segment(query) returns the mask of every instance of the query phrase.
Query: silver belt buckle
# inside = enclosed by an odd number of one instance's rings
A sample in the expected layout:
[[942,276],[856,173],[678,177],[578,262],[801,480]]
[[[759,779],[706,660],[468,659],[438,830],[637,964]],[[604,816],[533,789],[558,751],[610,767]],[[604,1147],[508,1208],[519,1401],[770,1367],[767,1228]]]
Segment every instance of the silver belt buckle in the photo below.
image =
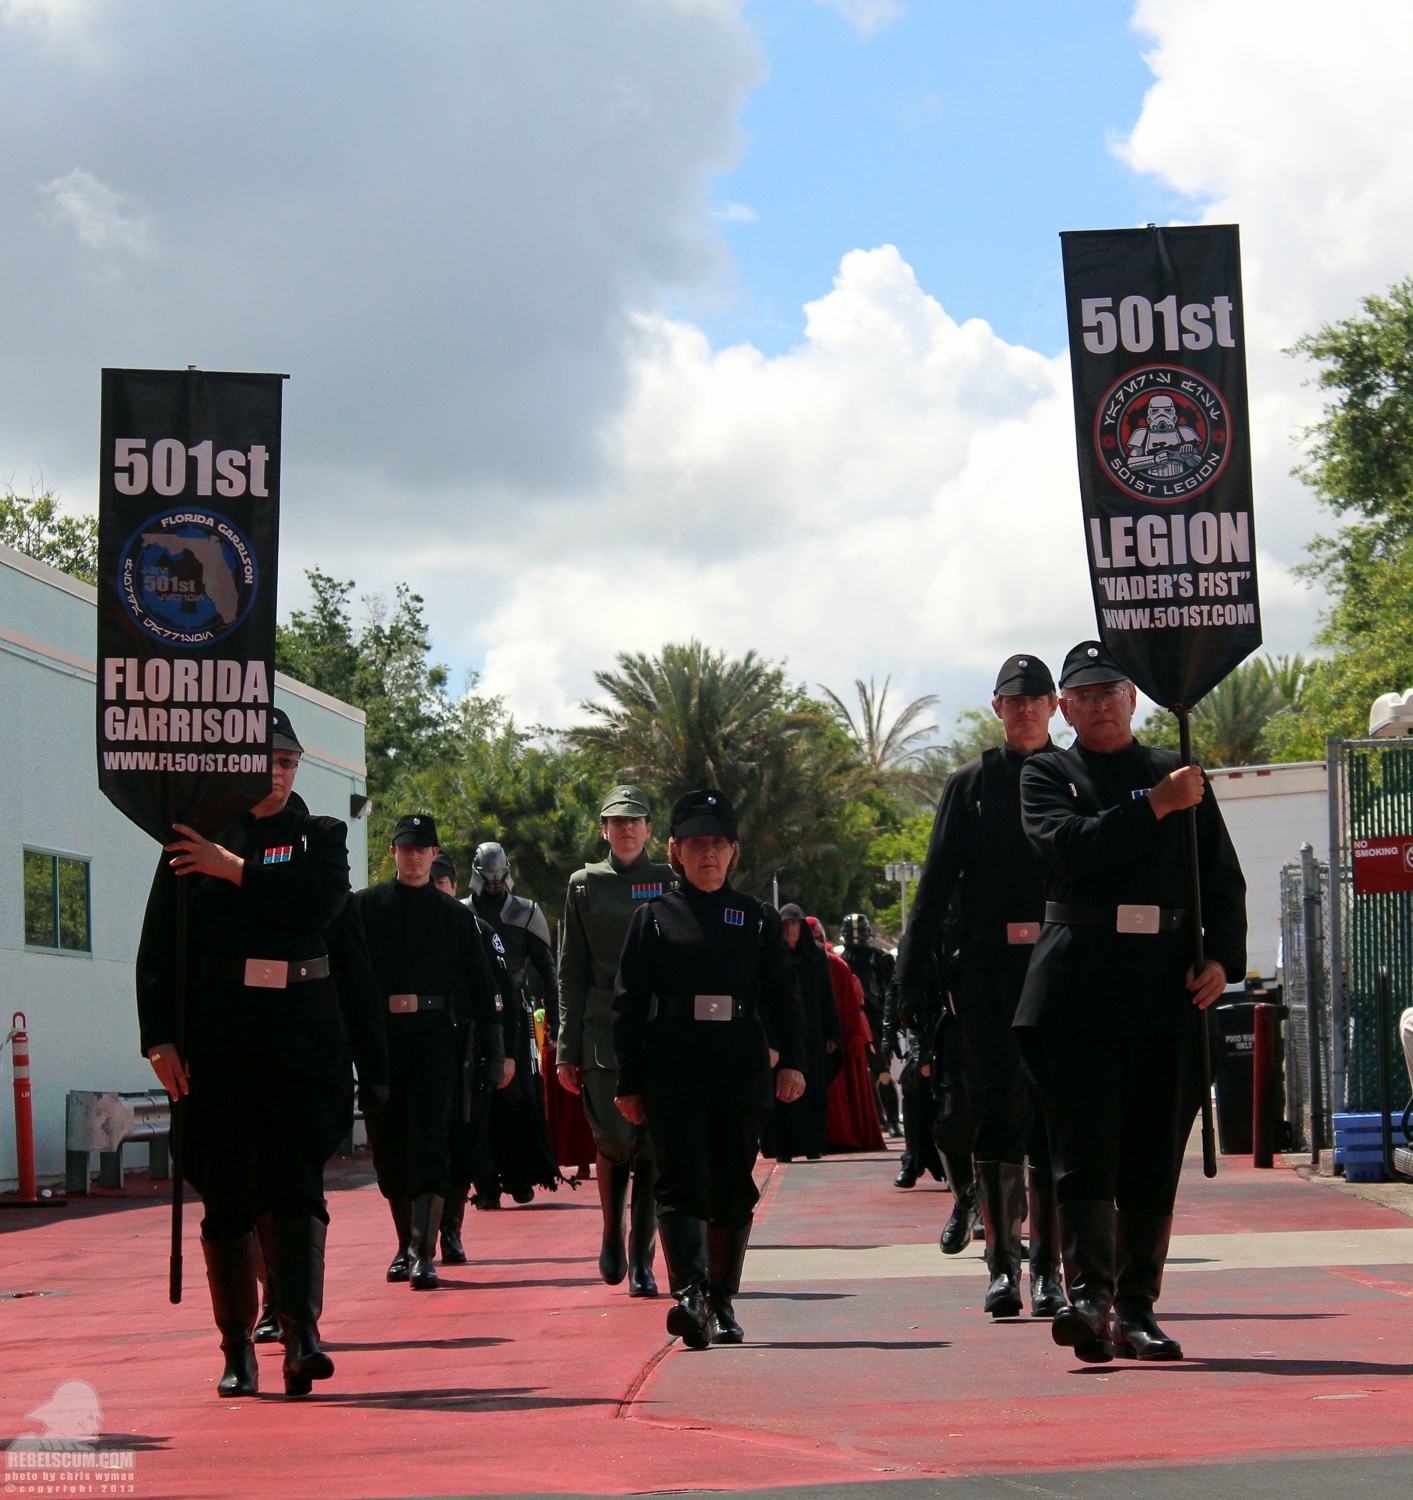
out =
[[1158,905],[1118,904],[1117,910],[1116,930],[1121,933],[1148,935],[1157,935],[1161,929],[1161,909]]
[[245,963],[244,984],[248,987],[283,989],[287,987],[289,965],[287,961],[271,960],[247,959]]
[[729,995],[696,995],[694,1005],[694,1018],[699,1021],[731,1021],[733,1014],[733,997]]
[[405,1014],[416,1013],[418,1009],[418,996],[414,994],[397,994],[389,996],[388,1003],[390,1013],[399,1014]]
[[1034,945],[1038,940],[1041,924],[1037,922],[1015,922],[1006,924],[1007,943],[1013,945]]

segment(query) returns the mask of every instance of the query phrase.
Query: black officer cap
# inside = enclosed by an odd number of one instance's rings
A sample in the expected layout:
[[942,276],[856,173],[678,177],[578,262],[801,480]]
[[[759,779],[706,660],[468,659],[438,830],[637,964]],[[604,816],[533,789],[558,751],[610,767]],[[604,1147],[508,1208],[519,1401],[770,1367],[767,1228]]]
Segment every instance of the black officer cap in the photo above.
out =
[[734,842],[740,838],[735,812],[725,794],[714,788],[685,792],[674,804],[670,819],[670,836],[675,839],[699,836],[722,836]]
[[271,748],[303,753],[304,748],[298,739],[288,715],[281,709],[276,707],[271,709]]
[[1060,678],[1060,686],[1064,688],[1128,681],[1130,676],[1114,659],[1102,642],[1088,639],[1076,645],[1066,655]]
[[454,884],[456,880],[456,870],[453,862],[447,854],[441,851],[431,864],[430,876],[433,881],[442,878],[450,879]]
[[1041,697],[1053,694],[1056,690],[1050,669],[1044,661],[1033,655],[1022,654],[1009,657],[998,673],[993,694],[998,697],[1013,696]]
[[408,814],[398,819],[391,842],[394,846],[429,847],[437,846],[439,842],[434,821],[430,816],[423,814]]

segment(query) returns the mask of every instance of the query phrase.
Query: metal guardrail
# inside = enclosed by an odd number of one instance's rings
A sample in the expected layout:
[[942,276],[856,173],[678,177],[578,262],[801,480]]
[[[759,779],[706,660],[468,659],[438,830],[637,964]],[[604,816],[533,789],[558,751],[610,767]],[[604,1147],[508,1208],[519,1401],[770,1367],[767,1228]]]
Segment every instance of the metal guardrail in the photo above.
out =
[[123,1185],[122,1149],[125,1144],[145,1140],[148,1144],[150,1176],[156,1181],[170,1178],[168,1141],[171,1119],[170,1102],[164,1089],[129,1093],[86,1091],[69,1091],[66,1103],[66,1189],[69,1196],[89,1193],[92,1152],[100,1153],[99,1182],[104,1189],[121,1189]]

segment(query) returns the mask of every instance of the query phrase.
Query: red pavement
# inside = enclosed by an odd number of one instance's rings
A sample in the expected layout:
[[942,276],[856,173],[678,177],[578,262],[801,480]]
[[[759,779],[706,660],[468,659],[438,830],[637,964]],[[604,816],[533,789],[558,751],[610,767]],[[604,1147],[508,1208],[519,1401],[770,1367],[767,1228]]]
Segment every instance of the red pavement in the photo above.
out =
[[[329,1292],[322,1326],[339,1371],[310,1401],[284,1401],[275,1346],[259,1356],[268,1394],[257,1401],[219,1402],[213,1388],[221,1364],[201,1276],[195,1214],[188,1215],[188,1300],[174,1309],[165,1300],[165,1208],[149,1199],[44,1218],[15,1212],[0,1217],[0,1293],[50,1293],[1,1302],[0,1441],[38,1426],[24,1417],[64,1380],[87,1380],[103,1400],[106,1446],[135,1448],[137,1496],[365,1497],[746,1488],[973,1473],[1195,1463],[1226,1457],[1410,1448],[1413,1386],[1413,1266],[1172,1273],[1162,1308],[1192,1358],[1178,1366],[1079,1366],[1029,1319],[995,1326],[977,1310],[983,1283],[969,1279],[779,1283],[748,1289],[738,1306],[750,1341],[744,1348],[687,1353],[662,1334],[663,1302],[635,1302],[595,1278],[597,1206],[593,1185],[540,1198],[533,1208],[467,1216],[472,1266],[448,1271],[445,1291],[418,1295],[381,1281],[391,1248],[385,1205],[367,1185],[332,1191]],[[772,1245],[868,1246],[934,1240],[951,1200],[932,1185],[905,1194],[890,1187],[893,1162],[874,1156],[791,1164],[770,1178],[757,1242]],[[1178,1232],[1410,1227],[1408,1218],[1303,1181],[1287,1170],[1259,1173],[1228,1157],[1216,1182],[1185,1177]]]

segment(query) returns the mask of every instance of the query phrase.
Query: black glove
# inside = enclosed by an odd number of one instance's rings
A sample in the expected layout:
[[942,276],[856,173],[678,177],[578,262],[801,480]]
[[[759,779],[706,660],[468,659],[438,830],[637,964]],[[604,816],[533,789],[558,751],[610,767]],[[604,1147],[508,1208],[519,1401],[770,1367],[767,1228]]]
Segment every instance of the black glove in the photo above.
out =
[[385,1106],[390,1096],[390,1087],[386,1084],[372,1084],[368,1085],[359,1085],[358,1098],[359,1107],[365,1119],[371,1114],[375,1114]]

